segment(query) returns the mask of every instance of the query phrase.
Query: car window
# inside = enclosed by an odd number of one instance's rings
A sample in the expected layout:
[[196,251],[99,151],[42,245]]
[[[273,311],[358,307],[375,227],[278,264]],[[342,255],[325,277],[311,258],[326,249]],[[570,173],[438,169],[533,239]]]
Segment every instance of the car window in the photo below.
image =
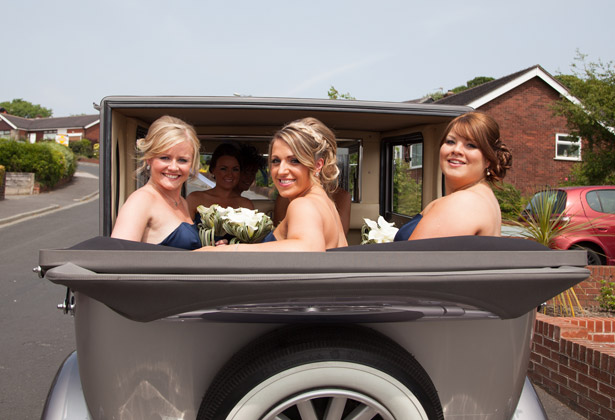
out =
[[384,182],[383,187],[386,196],[381,199],[381,206],[385,203],[385,208],[380,212],[388,216],[392,214],[412,217],[422,210],[423,186],[423,138],[419,133],[411,135],[387,139],[383,143],[383,152],[386,168],[386,177],[380,182]]
[[543,191],[535,194],[526,207],[526,212],[531,213],[539,212],[544,206],[552,206],[552,214],[560,214],[565,210],[567,198],[567,194],[565,191],[557,190],[550,190],[548,191]]
[[597,212],[611,214],[615,214],[615,190],[594,190],[587,193],[587,202],[591,209]]

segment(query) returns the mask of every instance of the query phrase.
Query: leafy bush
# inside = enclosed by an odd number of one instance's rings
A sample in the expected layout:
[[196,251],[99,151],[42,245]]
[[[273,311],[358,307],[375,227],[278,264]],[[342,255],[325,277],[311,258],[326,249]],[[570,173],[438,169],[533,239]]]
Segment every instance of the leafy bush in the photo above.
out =
[[88,158],[92,158],[94,155],[94,149],[92,143],[89,139],[84,138],[83,140],[69,142],[69,146],[73,153],[78,156],[82,156]]
[[4,166],[2,165],[0,165],[0,189],[1,189],[4,183],[5,179],[5,175],[6,171]]
[[58,152],[62,154],[62,160],[64,168],[64,172],[61,178],[69,178],[73,176],[76,170],[77,166],[77,159],[75,155],[71,150],[72,149],[57,143],[51,142],[47,144],[53,150]]
[[511,184],[507,183],[502,183],[501,189],[495,188],[493,190],[496,197],[499,203],[503,220],[516,220],[519,216],[524,206],[524,201],[520,191]]
[[37,182],[46,187],[53,187],[63,178],[71,177],[74,173],[76,169],[76,163],[74,155],[67,147],[54,143],[46,142],[33,144],[14,141],[2,141],[0,144],[0,164],[4,165],[7,171],[12,172],[33,172]]
[[601,280],[602,288],[601,286],[600,295],[596,299],[598,301],[601,308],[608,311],[615,311],[615,294],[614,290],[615,286],[615,283],[611,282],[607,282],[606,280]]

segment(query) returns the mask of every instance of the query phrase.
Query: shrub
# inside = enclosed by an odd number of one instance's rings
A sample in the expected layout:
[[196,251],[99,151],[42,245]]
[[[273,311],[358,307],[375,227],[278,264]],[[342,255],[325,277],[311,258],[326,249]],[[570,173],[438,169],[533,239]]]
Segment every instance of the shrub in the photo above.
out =
[[63,178],[71,177],[74,173],[76,169],[76,163],[74,155],[67,147],[54,143],[34,143],[34,144],[12,141],[0,142],[0,164],[4,165],[7,171],[14,172],[33,172],[37,182],[46,187],[53,187]]
[[502,183],[501,189],[493,188],[494,193],[499,203],[503,220],[515,220],[519,217],[520,213],[523,208],[523,199],[520,191],[511,184],[507,183]]
[[0,189],[1,191],[4,184],[5,178],[5,167],[2,165],[0,165]]
[[615,311],[615,294],[614,289],[615,287],[615,283],[611,282],[607,282],[606,280],[601,280],[602,288],[601,286],[600,295],[596,299],[599,303],[600,307],[604,310],[609,311]]
[[74,174],[76,170],[77,166],[77,159],[74,153],[67,147],[57,143],[48,143],[48,147],[55,151],[59,152],[63,157],[59,159],[62,161],[64,168],[62,178],[71,178]]
[[92,158],[94,155],[94,149],[92,143],[89,139],[84,138],[84,139],[77,141],[69,142],[69,146],[73,153],[78,156],[82,156],[88,158]]

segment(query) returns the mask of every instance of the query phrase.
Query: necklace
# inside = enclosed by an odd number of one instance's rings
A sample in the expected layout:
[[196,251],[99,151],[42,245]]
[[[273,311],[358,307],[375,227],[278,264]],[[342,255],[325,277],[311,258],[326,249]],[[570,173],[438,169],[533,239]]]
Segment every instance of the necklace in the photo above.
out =
[[156,191],[168,201],[170,200],[174,205],[177,208],[179,204],[179,202],[173,198],[168,196],[158,189],[158,187],[154,184],[152,184],[152,185]]

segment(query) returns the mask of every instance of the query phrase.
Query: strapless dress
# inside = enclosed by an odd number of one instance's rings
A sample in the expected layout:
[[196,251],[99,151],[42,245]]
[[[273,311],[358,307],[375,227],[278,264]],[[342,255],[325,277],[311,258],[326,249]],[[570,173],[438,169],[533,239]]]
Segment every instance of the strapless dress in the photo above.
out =
[[269,232],[261,242],[261,243],[270,242],[276,241],[276,239],[273,233],[273,231],[272,231],[270,232]]
[[422,214],[419,213],[413,217],[410,221],[405,224],[399,229],[394,238],[394,242],[401,241],[407,241],[410,237],[422,218]]
[[162,241],[159,245],[161,245],[192,250],[197,249],[202,247],[197,226],[183,221],[177,228]]

